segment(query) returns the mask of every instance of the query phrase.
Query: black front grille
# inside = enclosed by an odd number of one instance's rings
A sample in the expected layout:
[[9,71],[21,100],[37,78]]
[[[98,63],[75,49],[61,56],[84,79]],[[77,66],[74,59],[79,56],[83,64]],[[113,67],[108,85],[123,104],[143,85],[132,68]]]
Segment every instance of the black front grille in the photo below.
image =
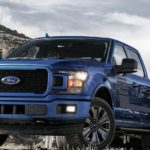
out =
[[[45,92],[47,88],[47,84],[48,74],[47,70],[43,69],[39,69],[35,70],[0,70],[0,88],[0,92],[9,92],[26,93],[34,93],[41,94]],[[20,79],[20,83],[19,83],[15,85],[7,85],[2,82],[1,81],[4,78],[8,76],[12,76],[17,77]]]

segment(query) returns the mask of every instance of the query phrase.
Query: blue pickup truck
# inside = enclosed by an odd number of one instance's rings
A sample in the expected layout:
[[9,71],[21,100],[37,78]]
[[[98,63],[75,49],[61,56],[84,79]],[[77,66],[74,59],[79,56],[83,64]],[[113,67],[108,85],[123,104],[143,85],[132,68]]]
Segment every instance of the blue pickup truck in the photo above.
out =
[[[150,134],[150,82],[142,59],[138,51],[134,48],[122,42],[108,38],[76,36],[57,36],[55,37],[45,37],[30,40],[10,52],[7,57],[2,59],[0,63],[0,136],[2,140],[9,134],[23,134],[46,135],[65,135],[70,141],[70,143],[83,145],[91,145],[98,149],[102,149],[111,143],[113,139],[117,138],[123,141],[121,146],[123,146],[125,137],[130,144],[135,142],[130,142],[130,138],[135,137],[139,138],[141,143],[145,149],[149,146],[146,142]],[[76,140],[70,140],[73,135],[77,136]]]

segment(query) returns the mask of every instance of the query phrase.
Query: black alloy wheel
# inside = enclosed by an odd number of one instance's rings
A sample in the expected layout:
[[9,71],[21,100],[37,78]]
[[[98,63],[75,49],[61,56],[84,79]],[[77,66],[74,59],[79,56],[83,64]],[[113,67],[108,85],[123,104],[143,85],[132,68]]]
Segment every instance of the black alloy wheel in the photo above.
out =
[[85,121],[83,130],[82,135],[84,142],[94,149],[96,149],[100,150],[109,145],[113,139],[115,131],[115,126],[113,113],[111,108],[108,103],[104,100],[100,98],[94,98],[92,102],[92,104],[89,111],[89,114],[86,120]]

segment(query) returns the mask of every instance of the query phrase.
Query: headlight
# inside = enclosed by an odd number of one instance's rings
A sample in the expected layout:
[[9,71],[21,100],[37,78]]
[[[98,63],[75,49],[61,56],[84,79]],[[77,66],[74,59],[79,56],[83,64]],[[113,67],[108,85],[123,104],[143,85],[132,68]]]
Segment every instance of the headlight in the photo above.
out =
[[67,74],[68,78],[68,83],[67,92],[73,94],[80,94],[82,91],[82,87],[83,89],[84,82],[87,78],[88,77],[88,73],[83,71],[72,72],[70,71],[60,71],[59,73]]
[[87,72],[76,72],[74,75],[76,79],[84,81],[86,80],[88,75]]

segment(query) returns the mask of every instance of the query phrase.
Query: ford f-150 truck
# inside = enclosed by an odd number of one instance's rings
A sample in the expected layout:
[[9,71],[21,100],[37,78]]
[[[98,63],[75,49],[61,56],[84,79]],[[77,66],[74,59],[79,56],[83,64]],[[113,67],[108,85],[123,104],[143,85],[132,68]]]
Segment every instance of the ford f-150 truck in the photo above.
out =
[[1,137],[11,134],[23,134],[46,135],[65,135],[69,137],[72,135],[78,135],[78,139],[82,144],[95,146],[98,149],[102,149],[112,142],[115,132],[120,139],[122,135],[134,135],[139,136],[144,146],[148,147],[144,139],[149,139],[150,127],[150,82],[142,59],[138,51],[134,48],[122,42],[108,38],[76,36],[58,36],[56,37],[47,37],[32,39],[10,52],[6,58],[1,59],[0,64],[0,129]]

